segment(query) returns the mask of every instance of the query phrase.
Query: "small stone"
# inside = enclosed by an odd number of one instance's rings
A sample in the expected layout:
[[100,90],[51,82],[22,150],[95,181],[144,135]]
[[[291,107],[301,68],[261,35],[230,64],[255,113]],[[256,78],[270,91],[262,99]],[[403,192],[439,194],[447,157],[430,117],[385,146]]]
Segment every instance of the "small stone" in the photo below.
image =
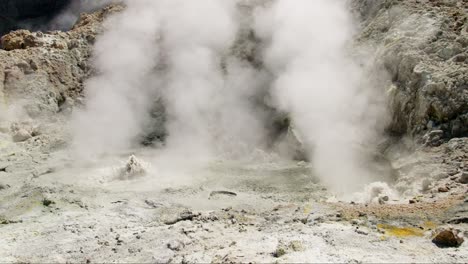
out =
[[416,200],[412,199],[410,199],[409,202],[409,204],[415,204],[416,202]]
[[438,192],[443,193],[449,192],[449,191],[448,187],[444,186],[438,188]]
[[124,167],[119,169],[118,174],[119,179],[123,180],[127,180],[135,178],[140,176],[144,176],[146,174],[147,170],[147,164],[139,160],[136,156],[132,155],[131,155],[128,160]]
[[389,197],[387,196],[382,196],[384,197],[379,197],[378,200],[379,204],[383,205],[384,204],[389,201]]
[[209,196],[209,199],[216,198],[220,197],[218,196],[236,197],[237,195],[236,193],[228,191],[212,191]]
[[441,58],[446,60],[460,53],[463,50],[458,46],[460,45],[447,45],[449,46],[445,46],[441,49],[439,51],[437,55]]
[[468,172],[465,171],[460,174],[459,182],[463,184],[468,184]]
[[355,232],[361,235],[368,235],[368,233],[360,229],[356,229]]
[[42,201],[42,203],[43,205],[48,207],[49,206],[53,204],[55,204],[55,202],[46,198],[45,197]]
[[182,242],[178,240],[174,240],[167,243],[167,247],[172,250],[174,251],[178,251],[184,246]]
[[441,231],[436,235],[432,241],[435,244],[439,247],[457,247],[461,245],[464,241],[464,239],[463,238],[459,236],[459,232],[455,230],[450,229],[446,229]]
[[22,142],[27,140],[32,137],[31,133],[28,131],[24,129],[20,129],[16,131],[15,131],[13,136],[12,138],[14,142]]
[[287,253],[286,250],[285,248],[284,250],[284,248],[280,246],[280,247],[277,248],[273,255],[275,256],[273,257],[279,258],[283,256]]
[[290,246],[290,248],[294,251],[298,252],[299,251],[303,251],[304,249],[303,245],[301,241],[295,240],[296,241],[292,241],[289,246]]
[[432,130],[424,135],[423,137],[424,145],[427,146],[431,146],[435,147],[440,145],[442,143],[441,139],[443,138],[444,134],[445,133],[441,130]]
[[454,58],[453,56],[453,61],[456,62],[464,62],[467,58],[468,57],[464,54],[460,54],[456,55]]

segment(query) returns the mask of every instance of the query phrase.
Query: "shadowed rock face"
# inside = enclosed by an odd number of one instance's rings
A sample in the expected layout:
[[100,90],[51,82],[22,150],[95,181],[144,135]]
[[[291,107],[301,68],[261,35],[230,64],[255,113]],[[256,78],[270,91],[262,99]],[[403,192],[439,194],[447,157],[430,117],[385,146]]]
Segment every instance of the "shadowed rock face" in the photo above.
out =
[[35,25],[45,23],[70,4],[74,0],[0,0],[0,34],[2,35],[11,30],[17,29],[21,27],[21,25],[28,24]]

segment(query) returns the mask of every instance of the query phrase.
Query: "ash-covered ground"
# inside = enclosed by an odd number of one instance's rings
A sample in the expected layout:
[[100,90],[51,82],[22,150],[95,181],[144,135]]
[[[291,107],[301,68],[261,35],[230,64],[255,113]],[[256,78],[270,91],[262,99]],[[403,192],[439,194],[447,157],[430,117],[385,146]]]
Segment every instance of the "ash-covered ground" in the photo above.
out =
[[[234,5],[213,1],[177,1],[180,7],[174,10],[171,1],[137,1],[111,5],[93,13],[82,15],[70,31],[31,32],[25,29],[2,36],[0,62],[0,262],[51,262],[226,263],[304,262],[399,263],[465,263],[468,255],[468,201],[466,197],[468,178],[468,29],[466,1],[352,0],[340,9],[326,1],[239,1]],[[349,30],[348,34],[335,34],[338,28]],[[196,6],[204,16],[192,15]],[[350,20],[357,25],[351,28],[345,27]],[[319,26],[300,26],[313,22]]]

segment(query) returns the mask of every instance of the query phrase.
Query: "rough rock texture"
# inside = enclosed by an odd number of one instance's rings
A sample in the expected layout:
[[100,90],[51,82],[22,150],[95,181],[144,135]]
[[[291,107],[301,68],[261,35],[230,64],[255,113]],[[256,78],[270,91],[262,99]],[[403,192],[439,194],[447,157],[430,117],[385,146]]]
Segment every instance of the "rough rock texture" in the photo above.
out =
[[464,241],[463,237],[459,236],[460,231],[454,230],[450,230],[444,229],[437,234],[432,241],[437,245],[440,247],[459,247]]
[[468,6],[466,1],[418,0],[382,0],[378,1],[355,1],[355,6],[364,19],[363,30],[359,40],[366,43],[373,42],[385,67],[389,74],[393,84],[388,90],[391,99],[390,104],[392,120],[388,131],[398,134],[420,135],[432,130],[442,130],[445,138],[464,136],[468,134],[468,18],[467,12]]
[[[102,29],[101,22],[108,15],[122,8],[114,5],[92,15],[83,15],[79,23],[69,32],[36,33],[23,30],[3,36],[0,54],[0,259],[5,262],[152,262],[157,263],[262,262],[434,262],[465,263],[468,250],[468,243],[459,243],[467,234],[468,137],[456,137],[467,127],[462,118],[466,104],[466,86],[460,80],[466,77],[466,45],[463,38],[467,22],[449,14],[461,9],[458,1],[424,1],[356,0],[355,7],[364,17],[361,43],[373,42],[384,65],[392,77],[393,86],[389,88],[392,100],[393,120],[389,130],[399,134],[421,135],[423,145],[415,144],[413,140],[387,141],[381,155],[375,155],[390,164],[395,172],[394,181],[371,186],[363,201],[339,201],[317,182],[312,166],[306,162],[285,161],[267,153],[252,153],[262,156],[262,162],[240,163],[221,160],[186,175],[164,175],[165,170],[155,171],[142,165],[158,156],[158,152],[147,153],[145,149],[101,159],[84,166],[62,152],[62,146],[68,143],[63,137],[66,121],[61,119],[82,97],[83,83],[92,71],[89,60],[93,41]],[[279,138],[293,154],[300,156],[301,143],[286,114],[276,112],[263,102],[266,114],[271,116],[271,138]],[[261,69],[261,58],[257,55],[258,41],[247,28],[231,51],[254,68]],[[159,136],[158,126],[164,119],[164,108],[158,100],[151,114],[154,119],[148,125],[148,145]],[[24,111],[25,118],[9,122],[2,122],[2,109]],[[451,245],[457,244],[458,248],[440,248],[432,242],[440,227],[455,233],[445,233],[435,241]],[[443,92],[426,93],[427,85],[444,81]],[[445,47],[462,45],[461,51]],[[116,159],[127,162],[122,168]],[[42,117],[51,119],[44,123]]]
[[30,32],[26,30],[19,30],[6,35],[1,38],[1,45],[4,50],[0,50],[0,101],[7,106],[11,101],[18,105],[22,100],[27,116],[34,118],[46,114],[60,112],[61,106],[73,104],[74,100],[81,95],[83,88],[83,82],[90,73],[89,58],[91,54],[91,48],[97,35],[101,31],[103,19],[108,15],[119,10],[121,6],[112,6],[93,14],[84,14],[71,31],[65,32],[56,31],[47,33],[35,32]]

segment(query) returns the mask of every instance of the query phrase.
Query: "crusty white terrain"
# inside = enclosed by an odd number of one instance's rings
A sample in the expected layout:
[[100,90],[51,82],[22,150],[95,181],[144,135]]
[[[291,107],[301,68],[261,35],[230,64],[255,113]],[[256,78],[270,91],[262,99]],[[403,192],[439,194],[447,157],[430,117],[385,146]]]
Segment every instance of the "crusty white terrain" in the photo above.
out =
[[[313,163],[302,154],[303,143],[289,122],[279,136],[281,143],[271,151],[255,149],[241,158],[213,157],[194,164],[196,157],[175,159],[164,150],[164,110],[157,101],[140,146],[131,149],[79,160],[71,147],[74,133],[70,123],[76,110],[86,105],[86,80],[100,74],[93,67],[93,46],[106,29],[103,22],[126,9],[121,5],[111,5],[93,14],[84,14],[70,31],[34,32],[16,31],[2,37],[0,56],[0,262],[29,263],[100,263],[104,262],[123,263],[240,263],[344,262],[357,263],[465,263],[468,256],[468,241],[452,247],[437,246],[432,239],[443,230],[450,230],[461,240],[468,238],[468,118],[468,29],[466,1],[395,1],[377,1],[355,0],[351,5],[361,22],[355,45],[371,50],[378,69],[387,73],[382,80],[382,96],[389,100],[388,126],[377,147],[361,146],[356,148],[375,159],[371,169],[380,178],[345,196],[340,195],[317,174]],[[257,53],[259,39],[252,39],[248,32],[241,32],[241,39],[232,53],[249,62],[252,68],[263,67]],[[273,111],[273,120],[284,118]],[[294,159],[285,157],[283,152],[295,155]]]

